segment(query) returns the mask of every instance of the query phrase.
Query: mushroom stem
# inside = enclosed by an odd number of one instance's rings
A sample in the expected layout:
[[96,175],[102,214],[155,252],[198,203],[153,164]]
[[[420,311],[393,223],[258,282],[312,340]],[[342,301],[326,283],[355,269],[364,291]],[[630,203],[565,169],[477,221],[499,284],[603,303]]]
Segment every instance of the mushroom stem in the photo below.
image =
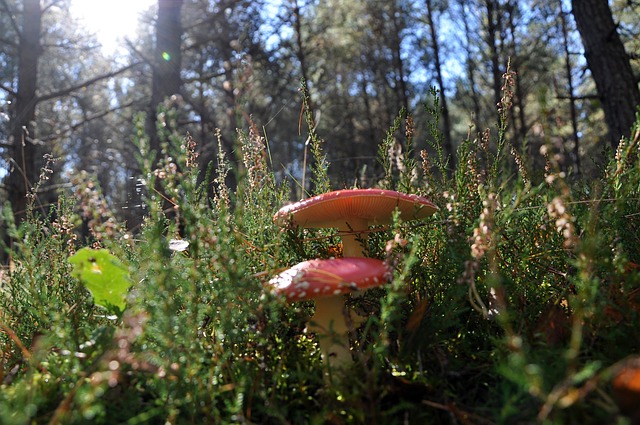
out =
[[368,220],[360,219],[349,219],[349,221],[340,226],[339,229],[343,245],[343,257],[365,257],[364,251],[365,247],[357,240],[366,240],[368,236],[366,232],[369,228],[369,224]]
[[343,365],[352,362],[349,337],[349,327],[345,320],[348,312],[343,295],[339,295],[316,299],[316,309],[315,314],[308,326],[308,330],[316,333],[324,361],[333,367]]

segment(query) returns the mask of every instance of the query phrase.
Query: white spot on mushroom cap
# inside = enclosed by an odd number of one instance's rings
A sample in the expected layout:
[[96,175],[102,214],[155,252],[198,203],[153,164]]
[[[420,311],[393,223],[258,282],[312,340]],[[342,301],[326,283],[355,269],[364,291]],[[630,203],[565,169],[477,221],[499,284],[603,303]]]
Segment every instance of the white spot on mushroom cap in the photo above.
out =
[[308,281],[302,281],[296,284],[296,286],[297,288],[305,290],[309,288],[310,284]]

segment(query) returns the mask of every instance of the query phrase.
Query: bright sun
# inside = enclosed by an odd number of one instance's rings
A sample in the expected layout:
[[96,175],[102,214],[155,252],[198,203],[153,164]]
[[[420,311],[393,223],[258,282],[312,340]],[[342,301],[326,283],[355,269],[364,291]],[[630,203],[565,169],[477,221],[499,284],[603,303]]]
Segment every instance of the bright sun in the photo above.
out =
[[122,43],[123,38],[134,34],[138,25],[138,20],[142,12],[150,8],[158,0],[111,0],[107,1],[85,0],[72,0],[71,13],[82,22],[91,31],[95,33],[98,40],[102,45],[105,52],[114,53]]

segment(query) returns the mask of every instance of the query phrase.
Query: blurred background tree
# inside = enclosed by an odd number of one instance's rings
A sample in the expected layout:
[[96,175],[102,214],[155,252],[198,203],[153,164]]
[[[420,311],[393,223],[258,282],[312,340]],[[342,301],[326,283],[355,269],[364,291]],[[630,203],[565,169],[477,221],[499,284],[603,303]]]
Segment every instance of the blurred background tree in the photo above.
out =
[[[88,27],[74,0],[0,0],[0,197],[10,201],[17,219],[23,218],[27,195],[39,178],[45,152],[55,156],[57,173],[37,190],[38,205],[55,202],[57,189],[70,187],[70,175],[82,169],[94,175],[114,211],[133,226],[142,212],[136,209],[136,183],[140,177],[134,154],[139,115],[146,112],[146,131],[154,149],[160,149],[154,135],[159,105],[176,110],[178,131],[195,137],[203,165],[215,160],[219,148],[235,159],[236,129],[247,129],[252,121],[268,138],[271,166],[278,177],[290,185],[293,198],[301,198],[309,187],[301,188],[306,139],[299,88],[302,77],[307,81],[314,120],[330,165],[330,176],[335,187],[374,186],[381,176],[375,157],[376,147],[402,107],[414,117],[416,150],[431,149],[426,124],[433,101],[428,88],[439,89],[444,148],[453,167],[455,147],[466,137],[473,138],[495,124],[507,63],[517,73],[507,135],[529,165],[542,164],[538,147],[549,142],[565,155],[564,168],[574,176],[593,176],[604,157],[603,150],[615,145],[628,128],[638,102],[640,23],[637,2],[584,0],[547,2],[507,0],[333,1],[290,0],[272,1],[221,0],[148,1],[144,9],[129,9],[126,3],[96,12],[115,29],[119,19],[134,14],[138,19],[137,30],[126,33],[124,39],[106,41],[115,34]],[[604,33],[615,36],[616,49],[598,50]],[[607,15],[606,27],[596,24]],[[612,80],[618,92],[609,92]]]

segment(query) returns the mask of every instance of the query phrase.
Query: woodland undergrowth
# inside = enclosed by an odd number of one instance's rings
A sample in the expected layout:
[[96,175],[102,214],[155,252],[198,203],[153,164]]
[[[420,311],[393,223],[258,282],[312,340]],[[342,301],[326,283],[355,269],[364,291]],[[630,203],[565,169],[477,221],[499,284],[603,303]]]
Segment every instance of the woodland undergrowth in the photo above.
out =
[[[510,143],[507,132],[512,76],[506,74],[498,125],[474,130],[458,147],[455,171],[450,169],[442,151],[437,98],[431,108],[430,149],[417,153],[413,117],[401,110],[378,149],[381,173],[377,187],[422,195],[440,207],[431,219],[370,229],[366,254],[386,261],[394,268],[393,282],[351,302],[369,319],[352,334],[353,366],[327,374],[314,337],[304,331],[314,303],[287,304],[267,290],[269,278],[302,260],[340,255],[340,238],[331,230],[279,229],[272,221],[273,214],[289,200],[289,184],[275,180],[266,136],[252,123],[237,134],[238,162],[221,153],[212,168],[198,162],[197,140],[159,128],[165,142],[162,152],[150,152],[141,126],[138,139],[146,212],[141,228],[133,233],[116,218],[89,174],[75,173],[73,194],[64,196],[45,217],[35,210],[35,195],[25,222],[16,227],[8,206],[3,209],[3,224],[11,235],[10,264],[0,274],[0,424],[126,423],[401,424],[632,423],[639,410],[624,404],[628,396],[612,383],[621,371],[630,371],[640,355],[640,117],[630,139],[624,139],[599,178],[587,182],[563,171],[562,155],[550,140],[537,152]],[[310,146],[310,196],[331,189],[321,139],[307,114]],[[117,285],[125,289],[100,295],[100,285]],[[83,267],[105,282],[83,277]],[[80,228],[88,229],[89,239],[78,238]],[[233,172],[237,187],[226,186]]]

